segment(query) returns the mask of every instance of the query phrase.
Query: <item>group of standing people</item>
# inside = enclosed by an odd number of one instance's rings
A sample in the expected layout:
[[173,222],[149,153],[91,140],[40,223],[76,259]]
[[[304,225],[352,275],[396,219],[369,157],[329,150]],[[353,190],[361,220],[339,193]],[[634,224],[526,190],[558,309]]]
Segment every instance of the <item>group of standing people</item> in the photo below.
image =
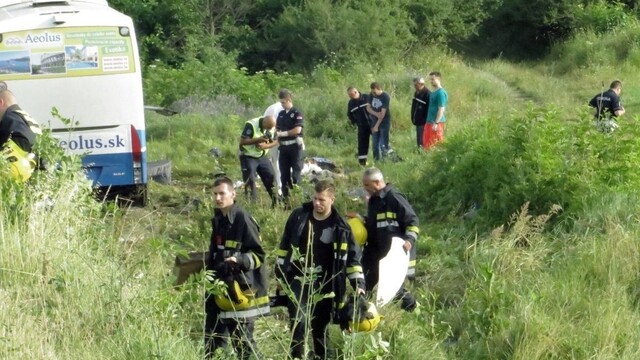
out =
[[[410,257],[407,278],[412,279],[415,275],[416,243],[419,231],[418,218],[405,196],[385,181],[382,172],[376,168],[367,168],[362,174],[362,185],[368,196],[368,211],[364,216],[351,211],[344,215],[348,218],[357,217],[364,223],[368,234],[366,243],[362,247],[355,241],[353,231],[334,205],[336,198],[336,187],[330,179],[316,182],[312,199],[292,211],[286,222],[278,249],[275,270],[278,292],[289,294],[286,300],[292,337],[290,352],[291,358],[304,358],[304,340],[308,330],[312,335],[314,357],[323,359],[327,356],[326,332],[331,321],[346,327],[344,307],[347,302],[347,283],[351,284],[354,296],[369,296],[379,281],[379,261],[389,252],[393,236],[404,239],[402,248]],[[258,223],[234,201],[236,194],[231,178],[221,177],[214,181],[215,212],[212,222],[208,267],[219,279],[232,275],[236,282],[222,295],[206,294],[205,353],[210,356],[218,349],[227,347],[229,338],[241,358],[262,358],[253,338],[254,319],[269,312],[264,248],[261,243]],[[260,177],[274,207],[281,198],[287,206],[291,190],[301,182],[304,145],[304,117],[301,111],[293,106],[293,96],[289,90],[283,89],[278,93],[279,101],[268,107],[263,116],[246,121],[239,140],[239,155],[245,191],[255,202],[257,198],[256,175]],[[373,159],[380,160],[390,152],[389,133],[391,126],[390,96],[378,82],[372,82],[369,93],[364,94],[351,85],[347,90],[349,99],[347,117],[358,130],[358,160],[361,166],[367,166],[369,145],[373,145]],[[427,89],[423,78],[414,78],[415,94],[410,117],[416,128],[417,145],[427,147],[443,139],[447,93],[442,89],[440,73],[434,72],[428,75],[433,91]],[[401,285],[395,299],[405,311],[413,311],[417,305],[415,297]],[[236,302],[230,306],[230,301],[220,301],[221,296]]]
[[[378,161],[393,150],[389,147],[389,134],[391,126],[390,97],[388,93],[384,91],[378,82],[374,82],[370,86],[371,93],[363,94],[354,86],[348,86],[347,93],[349,100],[347,106],[347,116],[351,124],[357,127],[357,155],[359,163],[365,167],[367,163],[370,142],[372,138],[373,156],[374,160]],[[416,146],[428,149],[444,139],[446,117],[445,113],[448,102],[448,94],[442,86],[442,75],[438,72],[430,72],[428,79],[434,91],[430,91],[426,86],[424,78],[418,77],[413,79],[415,91],[411,108],[411,121],[416,129]]]
[[[377,283],[379,275],[378,262],[389,250],[393,236],[404,239],[403,249],[410,254],[415,266],[415,248],[418,232],[418,218],[406,198],[391,185],[385,182],[382,172],[376,168],[367,168],[362,175],[362,185],[369,195],[368,211],[365,216],[352,212],[345,215],[363,219],[369,235],[363,248],[356,243],[352,230],[335,206],[336,188],[331,179],[316,182],[312,199],[292,211],[286,222],[276,254],[275,273],[279,288],[288,290],[287,306],[292,337],[290,352],[292,358],[305,358],[304,347],[306,333],[309,329],[313,340],[313,358],[325,359],[327,354],[327,328],[330,323],[339,323],[344,330],[351,319],[344,319],[343,308],[348,296],[347,283],[352,285],[354,296],[367,296]],[[259,226],[255,219],[235,202],[236,195],[232,179],[221,177],[214,181],[215,210],[213,218],[207,269],[215,272],[218,278],[224,278],[231,269],[235,269],[236,287],[230,287],[225,295],[206,294],[205,349],[207,357],[213,356],[217,349],[228,349],[229,339],[241,359],[262,358],[253,336],[254,320],[270,311],[267,293],[267,274],[264,248],[261,242]],[[417,302],[406,289],[402,288],[395,297],[405,311],[414,311]],[[230,308],[219,297],[243,298]]]

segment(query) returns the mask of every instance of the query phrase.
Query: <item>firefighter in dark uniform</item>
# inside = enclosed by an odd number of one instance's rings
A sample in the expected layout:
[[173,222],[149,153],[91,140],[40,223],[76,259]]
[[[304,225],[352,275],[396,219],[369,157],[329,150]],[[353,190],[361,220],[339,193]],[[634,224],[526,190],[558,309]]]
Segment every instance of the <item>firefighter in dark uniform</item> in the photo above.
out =
[[[288,304],[290,323],[292,333],[291,358],[305,359],[304,352],[305,327],[310,323],[315,358],[326,359],[326,331],[328,324],[332,321],[340,323],[343,328],[346,320],[340,318],[342,308],[346,302],[346,284],[348,279],[357,295],[364,295],[365,287],[361,263],[361,249],[355,242],[351,228],[341,217],[333,205],[335,201],[335,186],[331,180],[319,180],[315,186],[315,192],[311,202],[306,203],[293,211],[287,220],[277,254],[276,276],[279,282],[279,287],[289,289],[293,295]],[[323,298],[314,304],[314,299],[319,297]]]
[[[362,260],[368,292],[378,283],[379,275],[378,261],[385,257],[391,247],[392,237],[399,237],[404,239],[403,249],[410,254],[410,262],[407,274],[408,279],[415,279],[416,249],[415,245],[419,231],[418,222],[418,217],[405,197],[390,184],[385,183],[382,172],[376,168],[370,168],[364,171],[362,182],[364,188],[370,196],[368,203],[368,213],[364,220],[368,235],[366,244],[364,248]],[[402,286],[395,297],[400,303],[402,309],[410,312],[414,310],[417,304],[412,294]],[[362,217],[356,213],[348,212],[347,217]]]
[[12,175],[16,180],[25,181],[30,177],[36,166],[35,155],[31,153],[36,139],[36,135],[41,134],[41,130],[38,123],[27,113],[20,108],[13,93],[7,89],[5,84],[0,91],[0,145],[3,154],[7,161],[11,163],[11,171]]
[[264,265],[265,252],[262,246],[258,226],[253,218],[243,209],[235,203],[235,192],[232,180],[226,177],[219,177],[214,182],[215,210],[212,222],[212,231],[206,269],[214,272],[215,277],[222,280],[232,276],[232,283],[228,284],[226,293],[221,295],[207,293],[205,304],[206,317],[205,324],[205,353],[207,358],[213,358],[216,350],[220,348],[225,349],[230,338],[240,359],[249,359],[252,355],[258,359],[262,359],[253,337],[255,318],[269,313],[268,296],[267,270]]
[[267,192],[272,200],[274,206],[276,202],[276,195],[274,187],[274,172],[273,167],[267,155],[270,149],[277,145],[275,138],[275,119],[272,115],[248,120],[246,123],[239,141],[240,145],[240,161],[243,180],[245,184],[245,194],[251,190],[251,198],[253,202],[257,202],[256,178],[256,174],[259,175]]
[[347,115],[352,125],[357,126],[357,131],[358,151],[357,155],[359,164],[363,166],[367,166],[367,162],[371,132],[371,128],[369,122],[369,116],[366,110],[369,100],[366,94],[360,93],[357,88],[351,86],[347,88],[347,93],[350,99],[348,103]]
[[425,126],[429,105],[430,90],[425,85],[424,78],[416,78],[413,80],[415,91],[411,107],[411,119],[412,123],[416,128],[416,139],[418,148],[422,148],[424,127]]
[[303,152],[304,148],[303,135],[303,129],[304,123],[302,113],[297,109],[293,105],[291,92],[285,89],[279,93],[279,98],[284,110],[279,113],[276,121],[277,137],[279,144],[279,168],[281,176],[283,198],[287,198],[292,187],[301,182],[301,171],[303,167]]

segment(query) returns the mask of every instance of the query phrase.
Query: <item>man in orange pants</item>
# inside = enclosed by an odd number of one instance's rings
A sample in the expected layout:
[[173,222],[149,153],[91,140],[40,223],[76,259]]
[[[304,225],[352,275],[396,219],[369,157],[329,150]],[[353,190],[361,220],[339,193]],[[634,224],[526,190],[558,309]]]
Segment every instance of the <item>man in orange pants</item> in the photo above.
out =
[[434,89],[429,98],[429,106],[427,116],[427,120],[424,128],[423,139],[423,146],[425,150],[444,140],[445,122],[446,121],[445,112],[448,101],[448,95],[444,88],[442,88],[441,81],[441,74],[438,72],[431,72],[429,75],[429,79],[430,83]]

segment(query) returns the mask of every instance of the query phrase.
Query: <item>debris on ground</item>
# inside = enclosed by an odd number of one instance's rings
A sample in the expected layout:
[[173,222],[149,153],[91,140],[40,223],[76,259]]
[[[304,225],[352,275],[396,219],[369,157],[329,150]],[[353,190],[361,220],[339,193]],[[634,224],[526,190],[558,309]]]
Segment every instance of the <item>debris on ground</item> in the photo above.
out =
[[301,175],[306,178],[313,182],[323,179],[331,179],[342,178],[347,177],[342,172],[340,168],[332,161],[328,159],[320,157],[305,158],[303,169],[301,171]]

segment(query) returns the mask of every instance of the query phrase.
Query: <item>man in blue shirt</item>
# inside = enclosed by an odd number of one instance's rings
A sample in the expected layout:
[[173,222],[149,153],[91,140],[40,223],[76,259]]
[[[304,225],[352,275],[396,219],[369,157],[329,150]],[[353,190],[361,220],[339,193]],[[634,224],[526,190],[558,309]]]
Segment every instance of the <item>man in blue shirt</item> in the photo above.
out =
[[367,106],[367,111],[370,115],[370,121],[372,136],[374,160],[381,160],[383,155],[389,151],[389,134],[391,122],[390,105],[390,97],[388,93],[384,92],[381,86],[378,82],[374,82],[370,85],[371,93],[369,99],[369,106]]
[[444,136],[446,116],[445,117],[446,108],[448,101],[448,93],[442,88],[441,79],[441,73],[433,71],[429,75],[429,79],[430,83],[434,89],[429,98],[429,106],[427,114],[426,124],[424,129],[423,142],[423,146],[425,150],[444,140]]

